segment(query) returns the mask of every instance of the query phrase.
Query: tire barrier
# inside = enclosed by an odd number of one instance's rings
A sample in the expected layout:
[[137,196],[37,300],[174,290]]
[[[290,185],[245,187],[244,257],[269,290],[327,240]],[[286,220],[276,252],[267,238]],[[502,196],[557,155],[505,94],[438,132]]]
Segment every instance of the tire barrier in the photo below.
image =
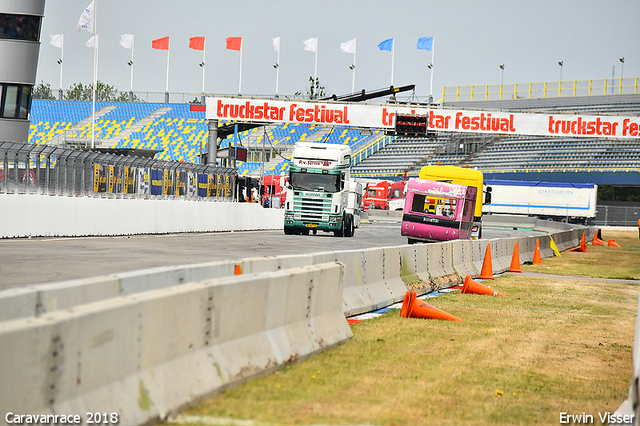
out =
[[0,413],[42,414],[99,412],[118,413],[119,424],[134,425],[161,419],[199,398],[219,392],[231,386],[268,373],[289,363],[335,346],[353,336],[342,311],[343,265],[332,263],[259,274],[250,274],[213,279],[119,297],[48,313],[36,318],[0,322],[0,377],[4,378],[0,391]]

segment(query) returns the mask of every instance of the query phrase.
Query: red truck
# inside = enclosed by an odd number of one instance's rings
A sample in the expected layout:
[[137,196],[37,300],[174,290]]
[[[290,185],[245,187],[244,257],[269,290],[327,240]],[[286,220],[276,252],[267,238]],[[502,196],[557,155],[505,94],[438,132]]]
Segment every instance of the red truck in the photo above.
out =
[[382,181],[373,185],[369,185],[363,198],[363,210],[376,209],[389,210],[388,200],[389,190],[391,183],[387,181]]

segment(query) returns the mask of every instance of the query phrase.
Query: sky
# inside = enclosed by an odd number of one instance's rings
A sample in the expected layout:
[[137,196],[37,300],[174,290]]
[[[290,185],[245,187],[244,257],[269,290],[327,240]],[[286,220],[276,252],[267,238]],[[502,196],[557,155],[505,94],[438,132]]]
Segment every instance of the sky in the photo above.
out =
[[[275,95],[277,53],[272,46],[272,38],[281,36],[279,91],[281,97],[305,92],[314,73],[315,53],[304,50],[303,40],[318,36],[318,78],[328,95],[351,93],[353,54],[340,52],[340,44],[357,37],[356,60],[356,91],[384,88],[391,84],[392,53],[378,49],[379,42],[394,37],[394,86],[416,84],[416,96],[421,100],[429,95],[431,51],[416,49],[418,38],[435,36],[433,78],[434,101],[440,100],[443,86],[499,84],[502,78],[505,84],[556,81],[583,80],[625,77],[640,77],[640,0],[406,0],[402,1],[362,0],[269,0],[97,0],[97,30],[100,34],[98,79],[123,91],[129,91],[131,50],[119,46],[121,34],[135,34],[133,91],[164,93],[166,84],[167,51],[151,49],[152,40],[170,35],[169,72],[169,93],[201,94],[203,52],[188,48],[190,37],[206,36],[206,56],[205,93],[220,95],[237,95],[239,88],[240,52],[226,49],[226,37],[243,37],[242,68],[242,94],[248,96],[271,96]],[[91,34],[75,29],[81,13],[91,0],[46,0],[36,83],[49,83],[54,90],[59,89],[61,50],[49,44],[50,35],[65,33],[63,89],[75,83],[91,84],[93,73],[93,50],[84,46]],[[625,57],[623,70],[619,57]]]

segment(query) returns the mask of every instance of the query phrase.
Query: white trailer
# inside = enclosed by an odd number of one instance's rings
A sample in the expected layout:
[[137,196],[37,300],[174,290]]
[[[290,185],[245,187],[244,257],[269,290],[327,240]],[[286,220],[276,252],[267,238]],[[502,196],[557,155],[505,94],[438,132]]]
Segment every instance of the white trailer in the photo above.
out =
[[483,214],[515,214],[536,216],[543,218],[573,223],[586,223],[596,215],[597,192],[597,185],[590,183],[564,183],[529,181],[499,180],[485,180],[486,187],[491,189],[491,204],[483,204]]

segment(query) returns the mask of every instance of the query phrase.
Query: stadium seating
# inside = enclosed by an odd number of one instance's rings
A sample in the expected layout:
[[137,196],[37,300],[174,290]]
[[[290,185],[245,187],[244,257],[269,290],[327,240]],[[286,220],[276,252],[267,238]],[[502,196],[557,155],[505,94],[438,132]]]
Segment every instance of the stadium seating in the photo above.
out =
[[[354,166],[353,173],[359,176],[376,177],[398,176],[408,171],[410,176],[415,175],[423,164],[467,164],[480,170],[549,169],[587,168],[591,169],[640,168],[640,142],[632,140],[614,140],[560,137],[553,138],[531,137],[512,137],[477,143],[480,138],[476,135],[441,134],[437,138],[417,137],[397,137],[386,146]],[[96,106],[97,116],[95,127],[95,137],[103,146],[159,150],[156,159],[171,161],[198,162],[198,154],[207,144],[207,122],[204,111],[191,111],[188,104],[98,102]],[[355,153],[384,135],[381,131],[375,131],[369,136],[362,135],[359,129],[337,127],[333,129],[315,125],[297,124],[283,124],[251,129],[221,141],[220,148],[226,148],[230,144],[244,146],[255,152],[264,144],[271,152],[276,151],[286,158],[297,141],[313,141],[349,145]],[[92,103],[78,101],[33,100],[29,143],[41,144],[49,142],[63,133],[67,139],[91,139],[91,125]],[[255,154],[248,162],[237,162],[239,175],[261,175],[264,167]],[[288,173],[289,160],[274,156],[264,171],[265,175]],[[592,106],[593,111],[606,112],[608,105]]]

